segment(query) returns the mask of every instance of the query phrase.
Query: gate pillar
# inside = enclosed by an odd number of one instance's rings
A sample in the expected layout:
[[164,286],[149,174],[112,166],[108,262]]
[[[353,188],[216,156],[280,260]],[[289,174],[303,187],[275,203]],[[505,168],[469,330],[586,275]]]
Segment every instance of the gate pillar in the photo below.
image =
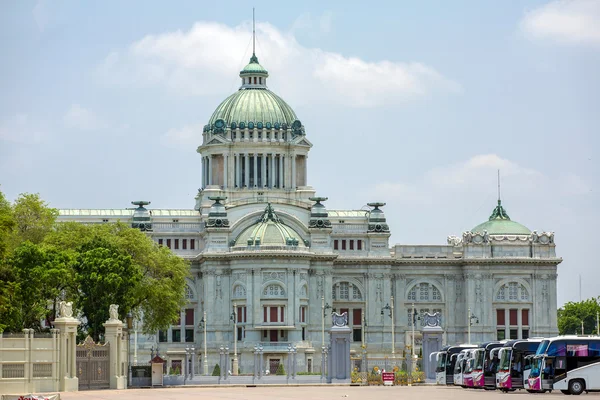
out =
[[440,325],[441,317],[438,313],[433,314],[425,313],[425,326],[422,330],[423,340],[422,339],[423,369],[427,379],[435,379],[435,368],[436,364],[435,360],[430,360],[430,355],[435,352],[437,352],[442,348],[443,330]]
[[330,331],[330,351],[329,358],[327,383],[350,383],[351,377],[350,341],[352,331],[348,324],[348,316],[346,311],[341,315],[334,312],[332,316],[333,321],[333,325]]
[[54,327],[59,330],[59,390],[67,392],[78,391],[78,381],[76,367],[76,351],[77,329],[80,321],[72,317],[72,312],[71,303],[64,302],[60,302],[59,313],[60,316],[54,320]]
[[122,355],[123,322],[117,319],[116,308],[113,312],[113,305],[111,305],[111,309],[110,318],[103,325],[105,329],[105,341],[110,343],[110,365],[109,369],[110,377],[110,389],[127,389],[127,377],[126,373],[128,369],[127,362]]

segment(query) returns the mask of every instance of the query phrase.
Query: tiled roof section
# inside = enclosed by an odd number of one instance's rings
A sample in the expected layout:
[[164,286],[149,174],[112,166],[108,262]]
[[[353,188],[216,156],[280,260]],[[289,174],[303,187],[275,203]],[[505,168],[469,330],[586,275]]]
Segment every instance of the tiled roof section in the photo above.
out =
[[[88,216],[92,217],[109,216],[107,217],[114,216],[116,217],[121,216],[130,217],[133,215],[134,209],[59,209],[59,216]],[[194,217],[200,216],[197,210],[190,209],[150,209],[152,216],[163,216]]]

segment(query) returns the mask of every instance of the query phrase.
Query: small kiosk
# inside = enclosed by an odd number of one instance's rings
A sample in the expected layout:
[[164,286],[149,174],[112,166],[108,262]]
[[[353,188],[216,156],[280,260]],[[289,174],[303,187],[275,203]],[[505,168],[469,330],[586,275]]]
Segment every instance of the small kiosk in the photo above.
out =
[[163,373],[165,360],[160,357],[157,354],[150,362],[152,366],[152,386],[163,386]]

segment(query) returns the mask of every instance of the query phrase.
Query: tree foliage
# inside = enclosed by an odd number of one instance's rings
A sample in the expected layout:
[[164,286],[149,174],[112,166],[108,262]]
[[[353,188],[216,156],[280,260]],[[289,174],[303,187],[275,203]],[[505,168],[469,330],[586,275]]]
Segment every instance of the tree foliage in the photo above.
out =
[[21,194],[11,207],[0,191],[0,330],[19,331],[23,328],[41,329],[40,320],[54,320],[58,300],[74,301],[75,308],[84,322],[82,328],[97,339],[104,330],[102,325],[109,317],[108,312],[110,304],[119,304],[119,319],[124,319],[129,312],[138,317],[143,316],[143,330],[147,333],[165,329],[179,317],[181,308],[185,305],[185,279],[189,272],[188,263],[168,250],[155,244],[153,240],[140,231],[122,223],[104,224],[56,223],[57,210],[49,207],[37,194]]
[[558,310],[558,327],[560,335],[571,334],[582,334],[582,320],[583,322],[583,334],[597,334],[597,316],[600,311],[600,297],[596,298],[592,298],[579,302],[568,302],[563,307]]

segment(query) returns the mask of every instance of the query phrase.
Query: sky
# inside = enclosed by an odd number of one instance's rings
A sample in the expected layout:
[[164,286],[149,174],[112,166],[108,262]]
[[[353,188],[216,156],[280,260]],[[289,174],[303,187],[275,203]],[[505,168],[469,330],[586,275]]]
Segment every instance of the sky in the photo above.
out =
[[242,1],[29,1],[2,1],[0,12],[0,189],[12,201],[21,193],[37,193],[55,208],[126,208],[134,200],[150,200],[154,208],[192,208],[201,180],[201,157],[195,152],[202,139],[202,129],[219,103],[240,86],[238,74],[251,56],[252,7],[256,7],[257,57],[270,74],[268,87],[289,102],[302,122],[313,146],[308,159],[308,181],[331,209],[359,209],[372,201],[382,201],[392,233],[390,244],[445,244],[448,235],[459,235],[489,218],[498,198],[497,173],[500,169],[502,202],[510,217],[533,230],[555,232],[557,254],[565,260],[559,265],[558,304],[599,295],[600,268],[595,236],[600,226],[599,197],[600,57],[600,0],[543,1],[384,1],[371,4],[357,1],[248,2]]

